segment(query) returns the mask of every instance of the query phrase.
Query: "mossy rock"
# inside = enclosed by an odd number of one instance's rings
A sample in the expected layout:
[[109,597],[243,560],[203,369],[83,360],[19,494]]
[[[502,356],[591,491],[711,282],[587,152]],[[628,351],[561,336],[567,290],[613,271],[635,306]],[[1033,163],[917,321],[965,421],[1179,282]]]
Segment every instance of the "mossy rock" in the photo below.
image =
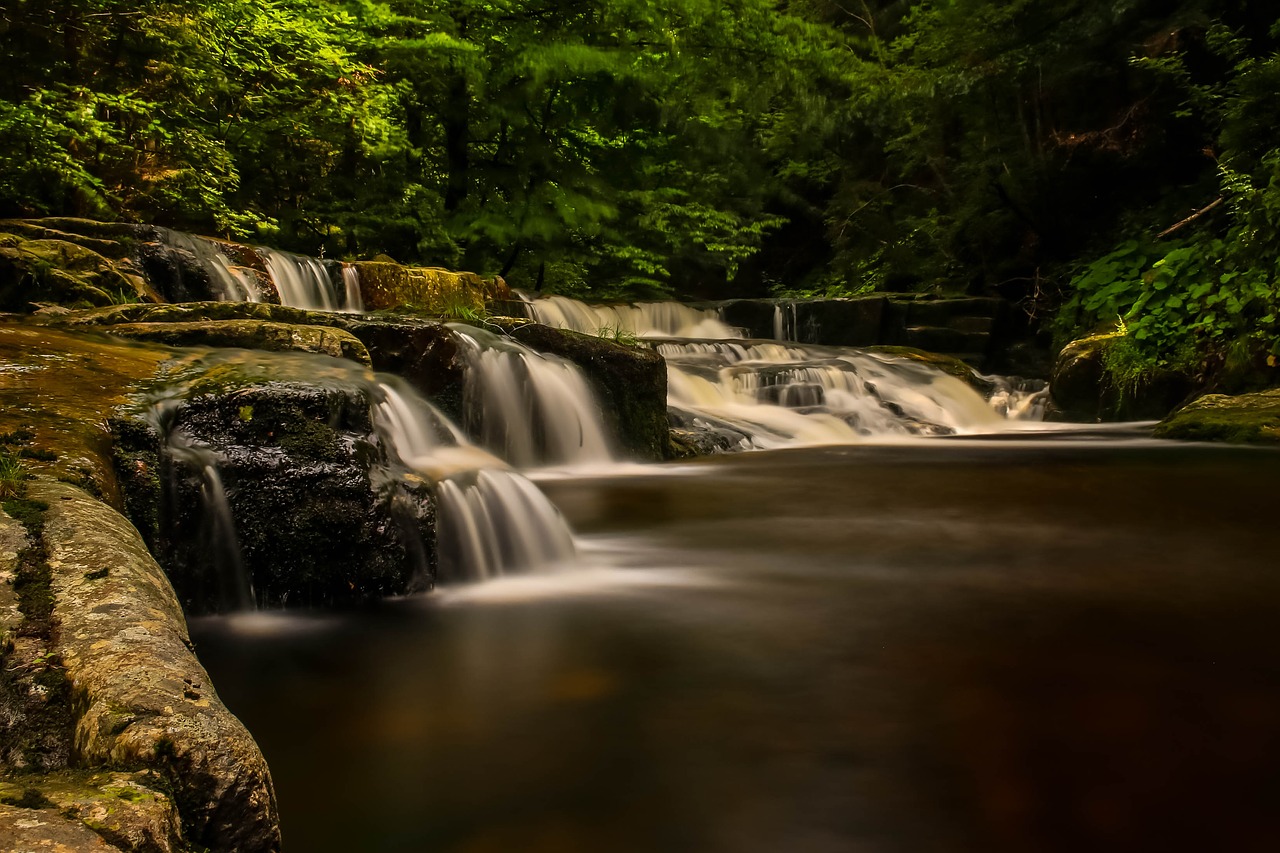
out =
[[1213,394],[1204,396],[1171,415],[1159,424],[1155,431],[1156,437],[1177,440],[1269,444],[1280,444],[1280,388],[1235,396]]
[[104,326],[134,323],[158,324],[165,323],[197,323],[215,321],[264,321],[297,325],[314,325],[331,326],[337,324],[332,314],[311,311],[263,302],[198,301],[170,304],[128,304],[80,311],[56,321],[59,325],[80,326]]
[[1123,337],[1118,332],[1092,335],[1072,342],[1062,349],[1056,362],[1050,384],[1050,419],[1088,423],[1160,419],[1167,415],[1188,398],[1196,385],[1191,377],[1174,370],[1158,370],[1130,388],[1117,387],[1106,368],[1108,352]]
[[0,244],[0,310],[23,313],[31,311],[31,302],[56,303],[73,307],[101,306],[126,301],[153,299],[154,295],[142,277],[122,270],[109,258],[76,243],[49,239],[27,240],[8,235]]
[[157,342],[173,346],[235,347],[278,352],[305,352],[350,359],[366,365],[371,364],[369,353],[363,343],[345,330],[315,326],[287,324],[258,320],[220,320],[222,321],[124,323],[108,326],[110,334],[127,338]]
[[439,316],[456,316],[468,312],[480,313],[484,311],[488,294],[493,286],[476,274],[468,272],[456,272],[438,268],[407,267],[392,263],[374,261],[355,263],[360,278],[362,295],[366,308],[371,311],[391,309],[401,306],[409,306]]
[[0,220],[0,229],[10,235],[20,235],[21,239],[30,240],[58,240],[76,244],[113,260],[122,260],[130,257],[136,245],[132,235],[112,239],[84,235],[52,227],[48,220]]

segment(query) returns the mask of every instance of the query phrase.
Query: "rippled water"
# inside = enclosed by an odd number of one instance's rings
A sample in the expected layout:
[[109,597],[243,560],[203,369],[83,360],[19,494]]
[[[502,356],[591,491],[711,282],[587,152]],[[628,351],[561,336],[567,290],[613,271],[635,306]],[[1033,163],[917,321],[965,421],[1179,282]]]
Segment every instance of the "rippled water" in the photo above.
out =
[[1271,851],[1280,843],[1280,676],[1275,505],[1280,453],[1136,442],[1019,439],[776,451],[540,483],[581,534],[581,570],[442,591],[353,613],[257,615],[196,621],[197,648],[225,700],[259,738],[277,784],[287,851],[322,851],[834,853],[838,851]]

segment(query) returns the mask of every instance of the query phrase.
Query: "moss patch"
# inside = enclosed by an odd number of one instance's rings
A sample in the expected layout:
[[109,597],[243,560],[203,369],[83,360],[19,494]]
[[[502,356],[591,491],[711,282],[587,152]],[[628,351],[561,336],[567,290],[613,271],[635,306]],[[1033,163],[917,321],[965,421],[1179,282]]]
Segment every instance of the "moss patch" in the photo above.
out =
[[1208,441],[1234,443],[1280,444],[1280,388],[1237,396],[1215,395],[1204,396],[1167,418],[1156,428],[1155,435],[1160,438],[1195,441]]

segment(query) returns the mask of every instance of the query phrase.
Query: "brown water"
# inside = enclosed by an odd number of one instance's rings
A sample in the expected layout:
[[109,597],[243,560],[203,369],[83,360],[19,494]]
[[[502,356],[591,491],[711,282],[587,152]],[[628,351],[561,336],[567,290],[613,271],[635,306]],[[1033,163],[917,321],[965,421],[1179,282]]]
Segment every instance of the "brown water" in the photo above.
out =
[[288,851],[835,853],[839,851],[1273,851],[1280,848],[1280,566],[1276,546],[1280,453],[1136,443],[937,441],[900,447],[852,447],[749,454],[614,476],[546,481],[543,487],[581,533],[586,569],[531,583],[507,581],[384,604],[359,613],[270,615],[199,621],[194,627],[199,652],[226,702],[254,731],[274,771]]

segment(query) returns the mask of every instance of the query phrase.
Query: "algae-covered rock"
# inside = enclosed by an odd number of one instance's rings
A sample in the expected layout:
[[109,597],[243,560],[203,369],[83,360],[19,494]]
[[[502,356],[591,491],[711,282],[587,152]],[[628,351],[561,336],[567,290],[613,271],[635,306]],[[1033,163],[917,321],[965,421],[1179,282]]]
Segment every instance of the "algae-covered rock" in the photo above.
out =
[[340,329],[277,323],[255,320],[225,320],[182,323],[123,323],[106,327],[112,335],[179,346],[235,347],[280,352],[308,352],[353,360],[366,365],[371,363],[367,348],[350,333]]
[[62,816],[56,809],[50,808],[34,811],[30,809],[0,803],[0,849],[19,853],[51,851],[51,853],[120,853],[121,848],[110,844],[86,825],[76,820]]
[[512,337],[535,350],[565,358],[581,369],[601,406],[606,426],[618,440],[622,450],[631,458],[650,461],[671,458],[672,452],[667,414],[667,377],[665,359],[645,345],[629,345],[575,332],[524,321],[500,319],[494,322],[508,330]]
[[53,239],[31,240],[12,238],[0,241],[0,311],[27,312],[32,302],[51,302],[66,305],[108,305],[113,303],[154,297],[141,276],[123,270],[109,258],[76,243]]
[[391,309],[400,306],[409,306],[441,316],[456,316],[464,312],[483,312],[487,296],[502,289],[471,272],[455,272],[438,268],[407,267],[392,263],[375,262],[358,262],[354,265],[359,273],[363,299],[367,310]]
[[75,487],[42,480],[30,484],[31,497],[48,505],[44,529],[57,624],[56,651],[64,666],[76,707],[75,763],[83,768],[150,768],[164,777],[180,813],[186,840],[219,851],[278,851],[280,845],[276,802],[267,765],[248,731],[223,707],[191,649],[183,614],[169,582],[135,530],[123,516]]
[[1197,441],[1214,441],[1240,443],[1280,444],[1280,388],[1236,396],[1206,395],[1171,415],[1156,427],[1155,436],[1161,438]]
[[77,821],[119,850],[131,853],[178,853],[190,849],[183,837],[180,817],[174,803],[164,791],[169,785],[157,774],[149,771],[130,773],[115,771],[65,771],[41,776],[25,776],[10,780],[0,779],[0,803],[25,808],[27,822],[41,822],[54,815]]

